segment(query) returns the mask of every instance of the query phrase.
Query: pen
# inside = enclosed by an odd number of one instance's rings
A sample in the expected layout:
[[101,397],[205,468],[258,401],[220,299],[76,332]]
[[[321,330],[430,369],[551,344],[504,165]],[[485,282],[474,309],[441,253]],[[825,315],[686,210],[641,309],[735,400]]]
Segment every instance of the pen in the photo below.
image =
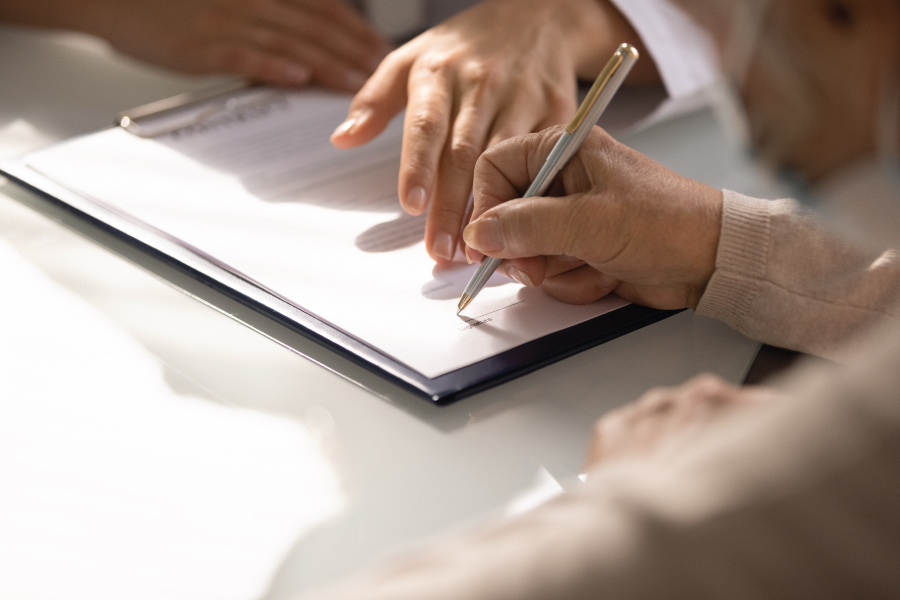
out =
[[[571,121],[547,158],[541,169],[522,198],[543,196],[559,173],[577,152],[640,56],[638,51],[630,44],[622,44],[616,51],[597,78]],[[458,314],[468,306],[481,290],[501,263],[503,259],[486,257],[479,266],[464,290],[458,305]]]

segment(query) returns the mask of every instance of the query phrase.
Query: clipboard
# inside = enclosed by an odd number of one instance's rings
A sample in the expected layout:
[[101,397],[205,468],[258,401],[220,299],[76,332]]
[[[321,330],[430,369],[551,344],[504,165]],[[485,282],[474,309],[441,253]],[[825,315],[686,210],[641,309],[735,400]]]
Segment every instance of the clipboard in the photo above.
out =
[[[18,164],[0,165],[0,174],[31,193],[17,199],[82,234],[159,277],[184,292],[282,344],[292,348],[379,395],[390,397],[392,386],[438,404],[446,404],[490,388],[678,313],[629,305],[515,347],[459,369],[434,377],[426,376],[388,354],[208,254],[159,229],[131,219],[108,206],[92,200]],[[280,91],[240,83],[195,94],[180,96],[119,114],[115,125],[141,137],[153,137],[204,121],[214,115],[231,109],[230,100],[236,93],[256,95],[262,100]],[[357,370],[336,368],[296,348],[298,336],[355,365]],[[378,390],[354,373],[369,373],[388,384]]]

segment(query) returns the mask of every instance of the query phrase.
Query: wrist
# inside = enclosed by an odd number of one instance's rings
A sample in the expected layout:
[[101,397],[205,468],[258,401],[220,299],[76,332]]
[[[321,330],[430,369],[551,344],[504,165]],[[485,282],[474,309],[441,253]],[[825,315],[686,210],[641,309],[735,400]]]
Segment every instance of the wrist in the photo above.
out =
[[691,236],[692,242],[689,246],[692,250],[687,258],[691,275],[688,282],[689,296],[687,302],[688,307],[695,310],[704,294],[715,271],[722,226],[724,198],[722,191],[698,183],[697,197],[699,201],[695,216],[695,223],[686,229],[686,233]]
[[659,83],[661,79],[655,65],[638,33],[617,7],[608,0],[563,0],[569,9],[566,13],[568,17],[567,24],[576,35],[570,36],[574,43],[573,57],[577,75],[580,79],[593,80],[600,72],[616,49],[623,43],[629,43],[637,48],[641,56],[628,79],[629,84],[646,84]]

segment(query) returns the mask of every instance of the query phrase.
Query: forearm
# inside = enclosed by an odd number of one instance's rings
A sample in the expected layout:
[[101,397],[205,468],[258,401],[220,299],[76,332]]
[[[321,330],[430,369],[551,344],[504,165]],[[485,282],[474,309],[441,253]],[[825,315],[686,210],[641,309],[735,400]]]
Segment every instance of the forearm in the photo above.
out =
[[698,313],[718,318],[750,337],[770,344],[837,359],[851,340],[880,317],[897,318],[896,301],[900,294],[900,265],[894,253],[865,251],[842,239],[828,230],[814,217],[799,212],[792,201],[762,201],[726,191],[721,235],[714,273],[698,307]]

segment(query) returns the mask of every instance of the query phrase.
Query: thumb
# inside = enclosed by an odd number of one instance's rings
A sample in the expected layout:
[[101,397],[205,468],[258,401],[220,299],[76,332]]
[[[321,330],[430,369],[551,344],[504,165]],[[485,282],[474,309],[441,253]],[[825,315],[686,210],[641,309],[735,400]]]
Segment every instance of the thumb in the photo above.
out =
[[466,227],[463,236],[467,245],[483,254],[499,258],[518,258],[547,255],[566,255],[578,258],[576,243],[582,237],[585,224],[580,195],[553,197],[536,197],[513,200],[490,209]]

